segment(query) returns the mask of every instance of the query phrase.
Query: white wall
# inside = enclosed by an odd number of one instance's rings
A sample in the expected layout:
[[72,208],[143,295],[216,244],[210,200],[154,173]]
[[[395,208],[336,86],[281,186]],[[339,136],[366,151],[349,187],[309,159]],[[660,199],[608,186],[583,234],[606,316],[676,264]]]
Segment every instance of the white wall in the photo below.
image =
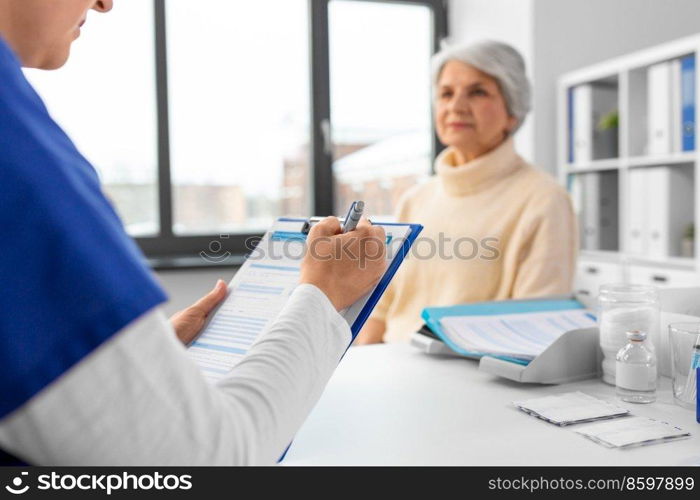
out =
[[[488,39],[500,41],[510,44],[522,54],[528,69],[528,75],[532,82],[533,45],[532,4],[534,0],[451,0],[448,5],[450,36],[450,43],[468,43],[484,39]],[[530,114],[516,136],[516,147],[521,156],[531,162],[534,158],[534,132],[536,119],[534,113]]]
[[556,172],[556,80],[562,73],[641,49],[695,33],[700,32],[700,0],[534,0],[533,20],[534,24],[534,77],[535,83],[534,106],[537,111],[537,119],[535,125],[535,163],[552,172]]
[[692,34],[700,32],[700,0],[451,0],[449,4],[451,37],[455,41],[471,41],[483,38],[497,39],[511,44],[524,55],[534,87],[533,98],[534,115],[529,117],[525,128],[518,133],[517,144],[521,154],[552,173],[556,172],[556,80],[563,73],[630,52]]

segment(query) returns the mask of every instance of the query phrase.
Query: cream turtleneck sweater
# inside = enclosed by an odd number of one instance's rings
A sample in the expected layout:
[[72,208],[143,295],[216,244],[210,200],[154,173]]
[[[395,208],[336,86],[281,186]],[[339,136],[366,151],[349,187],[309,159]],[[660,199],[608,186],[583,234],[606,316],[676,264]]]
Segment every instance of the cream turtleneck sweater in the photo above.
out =
[[384,342],[405,341],[423,324],[420,314],[424,307],[474,302],[543,296],[571,292],[577,249],[577,225],[569,195],[551,176],[536,169],[516,154],[512,137],[492,151],[463,165],[455,165],[455,151],[448,148],[436,158],[436,176],[408,191],[397,205],[397,220],[424,224],[424,230],[373,313],[372,317],[386,322]]

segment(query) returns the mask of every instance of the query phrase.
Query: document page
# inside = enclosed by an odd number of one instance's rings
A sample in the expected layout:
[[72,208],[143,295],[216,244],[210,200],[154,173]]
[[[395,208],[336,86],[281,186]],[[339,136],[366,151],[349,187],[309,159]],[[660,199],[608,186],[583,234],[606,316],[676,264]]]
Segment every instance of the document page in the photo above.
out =
[[[301,261],[304,254],[306,236],[301,233],[301,223],[297,221],[281,221],[277,222],[272,230],[268,231],[230,282],[228,295],[200,336],[189,346],[189,354],[199,366],[208,380],[214,382],[228,373],[246,354],[250,348],[271,326],[299,282]],[[400,252],[402,244],[411,232],[410,225],[386,225],[387,243],[387,260],[391,261]],[[351,327],[370,297],[371,292],[341,313]]]
[[577,432],[598,443],[611,448],[624,448],[654,444],[690,437],[691,433],[668,423],[644,417],[636,416],[608,422],[592,424],[580,428]]
[[627,415],[629,410],[578,391],[538,398],[512,403],[524,412],[560,426],[611,418]]
[[443,331],[450,341],[466,351],[478,353],[505,356],[527,360],[532,360],[542,352],[560,336],[570,330],[597,326],[595,318],[590,312],[583,309],[572,309],[572,310],[548,312],[474,316],[453,316],[445,317],[440,320]]

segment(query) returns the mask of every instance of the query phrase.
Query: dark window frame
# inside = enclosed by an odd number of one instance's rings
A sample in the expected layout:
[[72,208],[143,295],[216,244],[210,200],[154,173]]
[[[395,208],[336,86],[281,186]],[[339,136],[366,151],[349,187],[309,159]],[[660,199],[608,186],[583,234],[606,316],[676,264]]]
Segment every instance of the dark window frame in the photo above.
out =
[[[154,268],[239,265],[251,249],[251,242],[262,234],[258,233],[245,234],[241,233],[183,236],[175,235],[172,229],[173,213],[170,156],[167,55],[165,6],[166,0],[154,0],[157,122],[158,140],[158,179],[159,235],[134,238]],[[328,17],[328,5],[332,0],[309,0],[310,95],[311,130],[310,157],[312,207],[314,214],[333,214],[334,200],[332,166],[332,151],[327,145],[328,138],[324,139],[324,129],[330,122],[329,34]],[[370,2],[423,5],[431,8],[433,16],[433,51],[437,51],[441,40],[448,36],[447,0],[356,0]],[[204,259],[199,257],[201,252],[215,253],[218,259]],[[434,154],[440,151],[441,146],[433,133]]]

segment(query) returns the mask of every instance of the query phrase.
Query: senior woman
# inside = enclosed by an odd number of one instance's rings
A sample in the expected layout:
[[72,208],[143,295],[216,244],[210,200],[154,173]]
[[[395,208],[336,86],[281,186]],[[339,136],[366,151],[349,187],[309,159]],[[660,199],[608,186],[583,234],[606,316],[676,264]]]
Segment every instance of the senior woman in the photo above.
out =
[[421,239],[433,239],[433,244],[417,243],[358,338],[356,344],[405,341],[422,325],[420,313],[427,306],[544,296],[569,292],[572,287],[577,245],[576,221],[568,193],[551,177],[524,161],[515,151],[513,136],[523,122],[530,108],[530,88],[523,59],[515,49],[503,43],[485,41],[471,45],[445,48],[433,58],[435,125],[439,139],[447,147],[435,160],[435,176],[407,192],[397,206],[397,220],[423,223],[425,228]]

